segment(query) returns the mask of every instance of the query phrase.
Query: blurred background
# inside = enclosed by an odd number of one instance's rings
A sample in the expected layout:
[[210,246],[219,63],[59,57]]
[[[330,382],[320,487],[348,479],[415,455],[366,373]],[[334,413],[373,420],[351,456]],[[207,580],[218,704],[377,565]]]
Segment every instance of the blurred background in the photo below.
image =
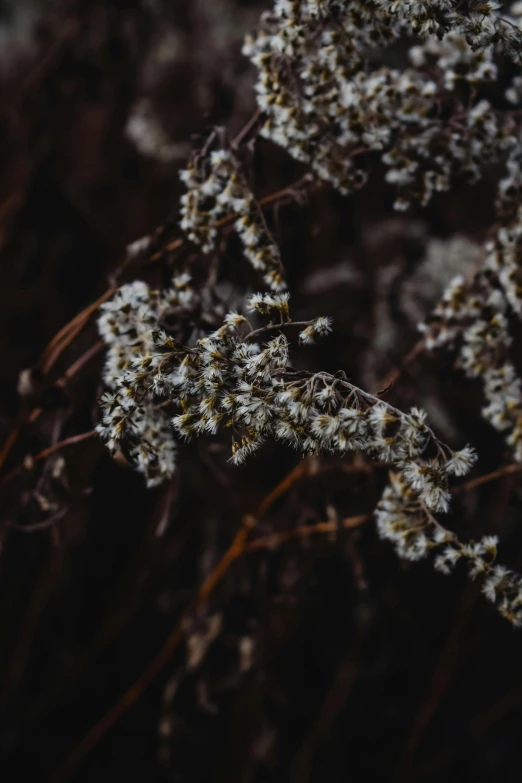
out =
[[[429,563],[402,564],[370,523],[327,535],[294,537],[238,558],[198,610],[186,609],[195,591],[214,570],[246,514],[258,514],[258,533],[264,536],[373,511],[387,475],[361,461],[315,460],[304,467],[296,454],[270,445],[246,467],[231,468],[226,440],[182,446],[179,473],[172,485],[152,490],[126,465],[113,461],[95,437],[79,438],[96,424],[102,360],[94,318],[58,352],[55,334],[118,282],[140,278],[158,286],[167,282],[174,263],[167,244],[177,233],[178,169],[213,125],[226,125],[233,137],[254,114],[254,71],[240,52],[243,38],[270,3],[259,0],[0,0],[0,443],[4,446],[0,484],[0,762],[3,779],[110,781],[120,778],[177,783],[338,783],[375,781],[520,781],[518,752],[522,735],[522,636],[495,613],[461,572],[449,578],[435,573]],[[427,315],[451,277],[477,267],[481,243],[494,219],[492,179],[437,197],[428,208],[397,215],[376,163],[365,189],[345,199],[325,187],[309,192],[306,203],[284,203],[267,216],[281,246],[296,319],[326,314],[334,318],[335,332],[324,346],[303,349],[300,361],[316,369],[343,370],[356,382],[373,391],[417,342],[416,323]],[[454,447],[471,440],[481,455],[477,476],[508,460],[501,438],[480,418],[480,389],[452,371],[451,356],[413,361],[391,392],[392,402],[425,407],[438,434]],[[497,532],[501,538],[500,561],[522,566],[521,493],[514,474],[456,497],[454,521],[463,537]],[[271,194],[299,179],[305,171],[276,147],[259,140],[251,173],[258,196]],[[181,639],[117,720],[99,723],[152,662],[181,620]],[[239,248],[231,240],[221,261],[221,277],[240,284]],[[129,259],[127,245],[150,234],[154,253]],[[70,446],[53,452],[52,446],[68,438]]]

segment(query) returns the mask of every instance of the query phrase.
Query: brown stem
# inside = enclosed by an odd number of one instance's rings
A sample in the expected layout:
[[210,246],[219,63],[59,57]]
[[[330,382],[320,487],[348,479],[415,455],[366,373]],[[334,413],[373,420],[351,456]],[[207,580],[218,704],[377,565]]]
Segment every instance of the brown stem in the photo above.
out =
[[[9,435],[0,452],[0,469],[2,468],[9,454],[22,431],[27,424],[31,424],[38,419],[44,409],[40,407],[35,408],[17,423]],[[55,385],[60,388],[65,387],[68,381],[73,377],[93,358],[104,348],[104,343],[100,340],[80,356],[66,371],[62,377],[57,380]]]
[[292,530],[279,533],[275,533],[252,541],[244,546],[244,552],[247,553],[258,551],[264,549],[273,549],[284,543],[293,539],[304,538],[318,534],[324,534],[335,533],[337,529],[350,529],[358,527],[369,521],[372,517],[372,513],[368,513],[346,518],[338,522],[334,521],[327,521],[301,527]]
[[67,510],[61,510],[50,518],[42,522],[29,525],[21,525],[9,521],[7,526],[18,532],[27,533],[31,533],[47,529],[53,526],[57,521],[65,516]]
[[299,479],[307,475],[311,472],[311,459],[304,459],[296,465],[294,469],[289,472],[279,484],[267,494],[258,507],[256,517],[260,518],[264,517],[277,500]]
[[248,334],[245,339],[249,339],[264,333],[279,329],[284,329],[290,327],[298,327],[305,328],[309,326],[313,321],[289,321],[287,322],[278,323],[274,324],[270,324],[253,331]]
[[44,374],[47,374],[65,348],[69,345],[79,332],[87,322],[90,316],[106,301],[116,293],[116,288],[110,288],[94,302],[85,308],[66,324],[60,330],[51,340],[44,351],[38,363]]
[[496,470],[478,477],[455,487],[451,491],[452,494],[458,494],[470,490],[506,475],[522,472],[522,464],[512,464],[503,466]]
[[376,395],[381,395],[388,391],[390,387],[394,385],[409,365],[413,363],[422,353],[425,347],[424,341],[420,339],[402,360],[398,366],[392,368],[382,380],[380,383],[381,389]]
[[263,112],[259,109],[258,109],[237,135],[232,142],[231,146],[235,149],[239,148],[241,144],[248,136],[252,130],[260,120],[263,114]]

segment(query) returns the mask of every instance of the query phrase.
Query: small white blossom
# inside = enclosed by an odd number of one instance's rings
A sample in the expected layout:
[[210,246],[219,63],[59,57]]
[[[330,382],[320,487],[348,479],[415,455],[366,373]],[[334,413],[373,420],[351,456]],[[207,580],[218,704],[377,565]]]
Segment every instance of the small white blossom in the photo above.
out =
[[451,459],[446,464],[446,473],[457,476],[463,476],[467,474],[476,461],[477,457],[475,450],[469,446],[466,446],[465,448],[457,452],[453,452]]
[[331,319],[326,317],[320,317],[309,323],[311,324],[299,333],[299,340],[304,344],[312,344],[317,336],[327,336],[332,330]]

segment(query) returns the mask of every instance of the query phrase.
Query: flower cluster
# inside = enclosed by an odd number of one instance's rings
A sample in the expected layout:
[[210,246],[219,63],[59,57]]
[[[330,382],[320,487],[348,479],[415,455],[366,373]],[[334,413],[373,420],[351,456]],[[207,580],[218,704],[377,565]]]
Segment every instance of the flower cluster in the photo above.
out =
[[[390,465],[394,472],[375,514],[380,535],[392,541],[401,556],[414,561],[436,549],[435,567],[448,573],[459,559],[468,560],[471,576],[484,575],[486,593],[515,624],[522,623],[519,577],[493,567],[497,541],[489,536],[476,543],[464,544],[436,520],[434,513],[447,513],[450,505],[449,478],[466,475],[477,459],[469,445],[457,452],[440,442],[427,424],[425,412],[413,407],[407,414],[354,385],[341,373],[296,371],[290,363],[290,345],[285,333],[301,325],[300,343],[327,335],[331,329],[330,319],[321,317],[302,325],[290,320],[288,293],[255,294],[249,298],[246,310],[271,321],[255,329],[246,314],[234,311],[227,314],[220,327],[185,346],[160,325],[162,310],[177,299],[189,309],[194,295],[185,276],[174,280],[174,287],[162,297],[140,284],[123,287],[112,302],[106,304],[99,324],[109,348],[105,381],[114,389],[102,399],[104,418],[99,430],[111,449],[126,450],[152,486],[173,472],[175,445],[173,431],[182,439],[229,430],[232,434],[232,462],[239,465],[269,440],[291,446],[302,454],[364,452],[369,458]],[[140,313],[148,317],[148,327],[137,334],[135,322]],[[177,409],[170,431],[164,405]],[[118,374],[114,375],[114,356],[119,357]]]
[[161,304],[161,295],[157,292],[151,292],[148,285],[141,281],[135,281],[119,288],[113,299],[103,304],[100,308],[102,312],[98,320],[98,327],[100,334],[108,348],[104,371],[104,382],[112,389],[123,371],[129,368],[132,362],[140,353],[149,351],[152,346],[152,330],[157,326]]
[[[480,92],[483,84],[496,78],[497,68],[494,58],[494,45],[507,53],[522,52],[522,32],[515,17],[508,22],[495,15],[495,3],[480,3],[481,15],[457,13],[455,2],[420,2],[375,0],[368,2],[295,2],[276,0],[273,11],[264,15],[257,36],[247,38],[243,51],[258,68],[257,99],[265,118],[261,134],[287,149],[293,157],[308,164],[319,176],[347,194],[366,182],[364,153],[378,152],[388,171],[386,179],[398,187],[396,209],[406,209],[413,199],[426,205],[434,192],[447,190],[457,175],[473,182],[481,177],[485,162],[503,162],[517,144],[519,121],[510,113],[495,110]],[[402,36],[413,33],[432,36],[424,43],[410,49],[411,67],[400,69],[376,65],[374,53]],[[472,109],[463,101],[463,84],[474,97]]]
[[[199,341],[190,352],[171,353],[172,370],[169,376],[173,395],[184,410],[172,420],[178,435],[185,438],[204,433],[216,433],[220,427],[231,429],[233,434],[232,461],[239,464],[268,440],[280,441],[304,453],[365,451],[371,458],[400,465],[426,505],[435,511],[446,511],[448,506],[447,474],[459,473],[457,456],[439,444],[425,422],[425,415],[416,409],[404,414],[350,383],[344,378],[322,373],[298,372],[291,367],[288,340],[283,331],[294,325],[288,318],[288,295],[256,294],[249,299],[249,309],[267,315],[281,317],[278,325],[253,330],[245,316],[234,312],[226,316],[223,326]],[[300,332],[301,343],[325,334],[332,328],[328,318],[316,318]],[[280,333],[263,344],[254,338],[277,327]],[[430,443],[436,456],[426,461],[420,459]]]
[[492,46],[488,46],[478,49],[472,49],[462,34],[453,30],[441,39],[434,36],[429,37],[423,44],[414,46],[409,49],[409,58],[413,67],[417,69],[435,69],[439,72],[443,82],[444,89],[452,93],[466,84],[480,87],[483,82],[490,82],[497,78],[498,70],[494,57],[494,51]]
[[[440,38],[452,31],[458,31],[473,49],[480,49],[493,44],[497,51],[507,55],[519,65],[522,61],[522,31],[517,23],[516,2],[512,14],[506,17],[501,15],[502,3],[495,0],[472,0],[465,4],[455,0],[376,0],[377,6],[387,13],[406,23],[413,32],[422,36],[436,36]],[[467,6],[467,11],[463,10],[463,5]]]
[[498,278],[510,306],[518,317],[522,317],[522,265],[521,261],[522,239],[522,208],[519,208],[517,215],[510,225],[500,228],[494,240],[487,242],[485,247],[486,255],[485,268],[494,273]]
[[[138,407],[152,406],[151,410],[158,412],[158,402],[168,401],[182,410],[172,421],[179,436],[187,438],[204,433],[214,434],[221,428],[230,428],[233,434],[232,461],[237,464],[269,439],[281,441],[304,453],[364,451],[372,458],[403,468],[406,479],[425,504],[435,511],[446,511],[448,506],[447,475],[462,475],[464,464],[473,464],[472,452],[454,452],[439,443],[425,421],[425,414],[415,408],[405,414],[350,383],[343,376],[294,370],[290,364],[289,343],[284,331],[297,325],[289,319],[288,294],[256,294],[250,297],[247,310],[280,321],[254,329],[246,315],[236,312],[229,313],[219,328],[196,341],[193,347],[184,346],[160,326],[161,313],[177,296],[175,287],[161,298],[141,284],[124,287],[105,308],[99,324],[105,340],[109,345],[105,381],[115,391],[104,398],[105,417],[101,430],[113,449],[128,434],[124,428],[129,424],[133,436],[132,421]],[[299,336],[300,342],[308,342],[331,331],[331,319],[320,317],[304,324]],[[138,336],[133,325],[137,310],[144,307],[147,294],[152,306],[157,301],[157,320]],[[107,320],[118,322],[117,337],[107,329]],[[263,343],[258,338],[275,330],[278,334]],[[434,455],[425,460],[422,456],[430,448]],[[115,372],[114,353],[120,358]],[[177,285],[187,286],[184,277]],[[129,329],[123,327],[127,318]]]
[[516,212],[522,195],[522,147],[521,145],[522,135],[518,133],[518,140],[509,153],[506,159],[506,176],[499,181],[498,186],[496,206],[500,215],[510,216]]
[[[181,275],[173,279],[172,288],[163,293],[151,290],[145,283],[138,281],[121,287],[112,300],[102,305],[98,325],[101,336],[108,347],[104,371],[104,381],[109,390],[101,399],[103,418],[97,429],[112,453],[121,452],[146,476],[148,486],[155,486],[171,475],[175,469],[176,445],[169,418],[157,403],[164,390],[161,367],[161,357],[154,354],[155,332],[159,327],[163,317],[174,309],[178,317],[191,312],[196,303],[196,297],[191,287],[189,275]],[[153,378],[150,372],[151,365],[156,369]]]
[[458,346],[458,364],[468,376],[482,380],[487,405],[483,409],[483,415],[496,429],[504,433],[517,461],[522,461],[522,384],[509,354],[511,339],[508,327],[508,317],[511,312],[522,317],[522,292],[519,250],[522,239],[522,209],[515,220],[509,227],[500,228],[494,240],[486,242],[484,266],[469,283],[457,276],[447,288],[428,322],[420,325],[427,350],[447,345]]
[[202,247],[203,252],[209,252],[215,249],[221,221],[232,214],[236,216],[234,226],[240,239],[245,256],[255,269],[262,273],[265,282],[273,291],[282,291],[285,286],[278,247],[271,237],[262,213],[249,187],[236,156],[229,149],[216,149],[207,154],[196,153],[179,175],[188,189],[181,199],[181,228],[186,232],[189,239]]
[[[295,371],[290,364],[289,343],[284,331],[295,326],[289,317],[288,294],[256,294],[250,297],[247,310],[280,320],[254,330],[246,315],[234,311],[225,316],[222,326],[197,340],[192,348],[184,346],[159,325],[162,310],[177,297],[177,289],[173,288],[163,299],[143,285],[133,284],[122,289],[106,306],[99,323],[105,340],[109,345],[105,381],[115,391],[104,398],[105,417],[101,430],[113,449],[126,436],[134,437],[134,420],[138,407],[157,412],[159,400],[168,401],[182,410],[172,421],[178,436],[186,438],[204,433],[214,434],[221,428],[230,428],[233,434],[232,461],[238,465],[268,439],[284,442],[304,453],[364,451],[373,459],[391,463],[403,470],[405,479],[426,506],[434,511],[448,511],[447,475],[463,475],[472,464],[475,457],[470,449],[454,453],[438,441],[425,421],[425,413],[415,408],[406,414],[353,385],[341,375]],[[308,342],[331,331],[331,319],[320,317],[305,324],[299,335],[300,342]],[[134,321],[148,296],[150,309],[145,311],[152,321],[152,307],[156,304],[158,320],[137,336]],[[262,344],[257,338],[274,330],[279,333]],[[190,295],[185,287],[188,280],[177,280],[183,294]],[[117,324],[117,336],[107,328],[108,321]],[[115,373],[114,354],[120,358]],[[428,459],[422,456],[428,451],[432,452]],[[128,318],[128,330],[123,327]]]
[[[466,563],[470,578],[482,577],[482,592],[496,607],[500,613],[516,627],[522,627],[522,579],[519,574],[495,564],[498,540],[496,536],[485,536],[476,542],[462,543],[454,533],[443,527],[423,505],[403,474],[392,474],[390,482],[386,488],[376,510],[376,522],[380,536],[393,544],[399,556],[412,561],[420,560],[430,554],[435,554],[434,567],[443,574],[450,574],[459,562]],[[467,470],[469,457],[467,453],[461,468]]]

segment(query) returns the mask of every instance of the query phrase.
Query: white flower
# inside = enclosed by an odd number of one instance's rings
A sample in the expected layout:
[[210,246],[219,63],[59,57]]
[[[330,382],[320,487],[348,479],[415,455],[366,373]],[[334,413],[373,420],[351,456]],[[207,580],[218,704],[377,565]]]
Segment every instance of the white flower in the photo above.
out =
[[299,337],[300,342],[306,344],[312,344],[315,340],[316,336],[325,336],[333,330],[331,325],[332,321],[329,317],[319,317],[312,321],[305,329],[300,332]]
[[454,548],[449,546],[444,549],[442,553],[435,558],[434,565],[435,568],[445,574],[450,574],[453,570],[457,562],[461,556],[459,552]]
[[477,459],[476,451],[471,446],[466,446],[461,450],[457,452],[453,452],[451,459],[446,464],[446,473],[457,476],[463,476],[467,474]]

